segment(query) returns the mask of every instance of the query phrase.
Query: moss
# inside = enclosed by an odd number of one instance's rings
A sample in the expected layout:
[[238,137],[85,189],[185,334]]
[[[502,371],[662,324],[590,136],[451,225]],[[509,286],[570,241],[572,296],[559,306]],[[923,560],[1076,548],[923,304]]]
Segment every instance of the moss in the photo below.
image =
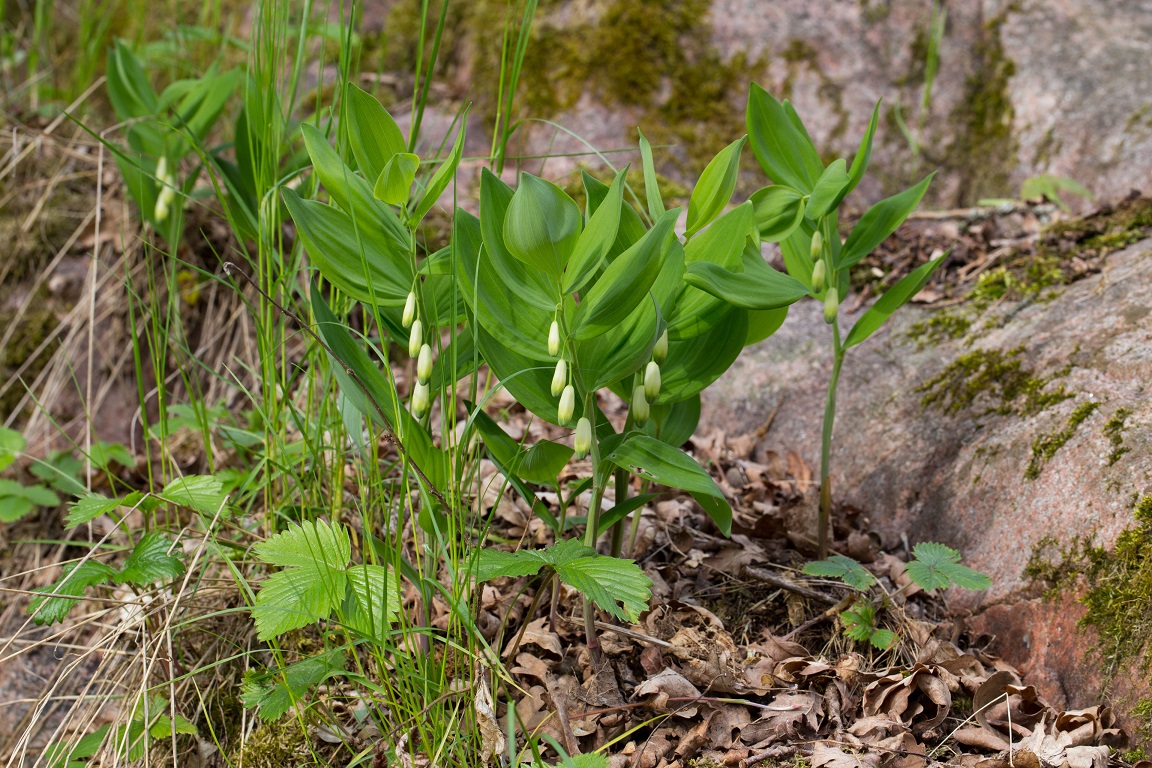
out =
[[330,760],[325,759],[325,755],[331,756],[340,746],[318,742],[314,745],[306,730],[296,718],[286,716],[274,722],[259,721],[257,726],[229,757],[228,764],[243,765],[247,768],[282,768],[286,766],[324,766],[332,764]]
[[[57,327],[58,319],[52,309],[29,309],[18,322],[17,329],[8,345],[0,352],[0,381],[9,381],[23,365],[28,364],[19,377],[25,384],[30,385],[43,369],[50,358],[55,346],[51,343],[37,356],[29,362],[39,347]],[[26,393],[25,387],[16,382],[0,399],[0,413],[12,413]],[[0,315],[0,328],[8,328],[15,320],[15,313],[3,311]]]
[[948,123],[958,128],[956,137],[947,149],[943,164],[958,173],[959,181],[956,204],[970,205],[985,197],[1010,196],[1009,173],[1015,162],[1017,143],[1011,131],[1015,114],[1008,88],[1010,80],[1016,73],[1016,65],[1006,54],[1001,37],[1001,28],[1009,13],[1016,9],[1014,3],[984,24],[980,38],[972,48],[976,69],[966,80],[964,96],[960,99]]
[[1105,424],[1103,430],[1112,447],[1108,460],[1108,467],[1113,465],[1125,454],[1132,450],[1123,444],[1123,432],[1125,428],[1127,419],[1131,416],[1131,410],[1120,406]]
[[1096,410],[1102,405],[1098,402],[1089,402],[1082,404],[1073,411],[1063,428],[1057,431],[1037,437],[1033,442],[1031,458],[1025,472],[1025,479],[1032,480],[1038,478],[1044,465],[1053,458],[1060,449],[1073,437],[1079,426]]
[[916,389],[923,394],[921,403],[927,407],[936,407],[947,413],[956,413],[974,406],[982,400],[991,403],[982,413],[1033,415],[1055,404],[1074,397],[1062,386],[1049,390],[1048,384],[1061,374],[1045,377],[1036,375],[1020,358],[1024,349],[1018,348],[1007,352],[996,350],[978,350],[961,356],[937,375]]
[[916,340],[920,349],[929,344],[936,344],[946,340],[962,338],[970,329],[973,321],[963,313],[954,311],[943,311],[924,321],[919,321],[911,325],[905,334],[909,337]]

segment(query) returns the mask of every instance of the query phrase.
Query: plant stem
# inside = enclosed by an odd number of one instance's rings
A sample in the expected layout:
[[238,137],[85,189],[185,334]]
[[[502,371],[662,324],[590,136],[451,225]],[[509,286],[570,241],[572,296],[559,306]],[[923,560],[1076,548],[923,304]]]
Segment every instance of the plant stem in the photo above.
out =
[[[596,421],[595,394],[590,392],[585,401],[584,413],[592,423],[592,432],[591,455],[593,471],[593,480],[592,497],[588,511],[585,538],[585,544],[595,550],[598,533],[598,521],[605,485],[605,477],[600,471],[600,455],[598,434]],[[595,627],[595,607],[586,596],[584,600],[583,613],[587,645],[594,661],[600,661],[600,649]]]
[[[616,491],[615,504],[620,504],[627,500],[629,488],[627,471],[622,468],[617,468],[614,473],[615,487]],[[625,519],[620,519],[612,526],[611,550],[611,557],[620,557],[623,546]]]
[[831,509],[832,501],[830,477],[831,447],[835,414],[837,386],[845,351],[842,346],[838,322],[832,322],[834,359],[833,369],[828,388],[822,435],[820,500],[818,522],[818,560],[827,559],[829,546]]

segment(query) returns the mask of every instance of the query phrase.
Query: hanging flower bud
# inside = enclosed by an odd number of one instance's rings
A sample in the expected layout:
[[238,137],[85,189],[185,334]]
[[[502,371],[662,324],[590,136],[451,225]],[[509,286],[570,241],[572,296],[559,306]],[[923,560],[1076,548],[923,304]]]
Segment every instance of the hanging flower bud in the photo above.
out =
[[156,178],[160,187],[154,211],[154,221],[158,224],[164,221],[169,214],[171,205],[175,200],[176,194],[175,186],[176,182],[174,175],[169,172],[167,165],[167,158],[162,156],[157,164],[156,173]]
[[559,354],[561,341],[560,336],[560,328],[557,320],[554,319],[551,324],[548,337],[548,349],[549,355],[554,356]]
[[814,266],[812,276],[812,288],[814,292],[818,293],[823,290],[826,276],[826,268],[824,260],[818,260]]
[[830,324],[835,322],[837,318],[838,312],[839,299],[837,290],[835,286],[829,287],[824,303],[824,315],[826,322]]
[[561,393],[558,409],[558,421],[560,425],[565,425],[570,422],[574,414],[575,402],[575,391],[573,385],[566,385]]
[[553,396],[557,396],[561,394],[567,382],[567,362],[562,358],[557,363],[551,385],[551,392]]
[[411,327],[409,343],[409,355],[414,358],[418,355],[423,342],[422,335],[422,325],[421,321],[417,319],[413,323]]
[[592,433],[590,420],[586,417],[581,417],[578,422],[576,427],[574,441],[574,449],[576,458],[581,459],[585,458],[591,450],[592,437]]
[[647,365],[645,371],[643,385],[646,396],[650,402],[654,402],[659,396],[661,388],[661,374],[659,365],[654,361],[650,361]]
[[402,324],[404,328],[409,328],[412,324],[416,317],[417,301],[416,295],[414,291],[410,291],[407,297],[402,316]]
[[417,383],[413,391],[411,404],[413,415],[420,419],[428,410],[430,399],[430,389],[428,383]]
[[647,421],[650,415],[650,407],[645,394],[645,385],[637,385],[634,389],[630,407],[630,412],[635,423],[642,424]]
[[667,358],[669,345],[668,330],[664,329],[657,341],[652,352],[652,360],[658,364],[663,364]]
[[811,243],[810,255],[813,260],[818,260],[821,258],[823,249],[823,238],[821,232],[817,230],[813,235]]
[[431,375],[433,366],[432,353],[430,345],[426,343],[420,347],[417,365],[417,375],[419,383],[424,384],[428,383]]

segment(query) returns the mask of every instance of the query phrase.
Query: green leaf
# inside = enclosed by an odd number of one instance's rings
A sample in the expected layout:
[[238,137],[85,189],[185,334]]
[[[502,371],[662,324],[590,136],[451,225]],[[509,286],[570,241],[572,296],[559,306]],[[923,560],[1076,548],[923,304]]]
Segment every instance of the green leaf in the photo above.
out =
[[747,140],[747,136],[743,136],[719,152],[706,166],[691,194],[686,223],[686,236],[690,237],[713,221],[724,209],[731,199],[734,192],[739,171],[740,155],[743,147]]
[[859,642],[869,642],[881,650],[886,650],[895,639],[895,635],[889,630],[876,628],[876,611],[874,606],[867,602],[858,602],[841,615],[846,635],[850,638]]
[[845,339],[844,348],[851,347],[864,341],[879,329],[893,313],[917,294],[927,283],[936,270],[948,256],[948,252],[920,266],[883,294],[855,323]]
[[71,747],[64,743],[58,742],[46,749],[42,757],[43,765],[47,768],[84,768],[87,764],[84,759],[95,756],[101,747],[110,728],[110,724],[106,724],[95,731],[84,736]]
[[391,157],[378,176],[374,190],[374,194],[376,198],[388,204],[400,206],[406,204],[410,196],[415,177],[420,165],[420,158],[415,154],[404,152],[400,152]]
[[783,184],[809,194],[824,168],[818,154],[808,135],[791,117],[788,109],[760,86],[751,84],[746,118],[747,129],[755,156],[768,177],[776,184]]
[[184,477],[175,479],[166,485],[159,494],[163,498],[209,517],[215,516],[224,506],[227,498],[220,480],[211,475],[189,475]]
[[684,281],[743,309],[764,310],[785,307],[810,294],[809,289],[795,278],[773,269],[758,253],[752,254],[745,253],[743,259],[744,271],[739,273],[730,271],[711,263],[699,262],[688,265]]
[[651,594],[652,582],[634,561],[598,555],[593,555],[555,564],[554,568],[561,581],[575,588],[598,607],[615,617],[630,622],[635,622],[647,607]]
[[289,631],[311,624],[328,617],[343,599],[347,581],[347,576],[344,570],[328,569],[323,572],[326,578],[317,578],[315,570],[310,568],[291,568],[274,573],[263,582],[251,612],[257,629],[257,638],[262,641],[268,641]]
[[461,125],[452,149],[446,161],[442,163],[430,180],[424,193],[408,221],[409,227],[415,229],[446,189],[453,179],[462,156],[467,124],[467,107],[461,118]]
[[[134,547],[121,570],[113,576],[113,582],[119,584],[130,583],[138,585],[150,584],[162,580],[174,579],[184,574],[185,566],[178,557],[168,554],[173,545],[167,538],[156,532],[149,532],[144,534]],[[182,552],[177,546],[174,552]]]
[[345,626],[369,638],[382,639],[401,609],[401,587],[398,575],[388,568],[376,565],[352,565],[348,570],[348,592],[341,618]]
[[24,498],[38,506],[49,507],[54,507],[60,504],[59,496],[49,488],[43,485],[24,485],[18,482],[9,480],[0,480],[0,495],[11,495]]
[[512,255],[532,268],[542,271],[558,284],[580,235],[582,218],[575,202],[559,187],[538,177],[525,173],[507,208],[503,231],[504,244]]
[[395,155],[406,152],[407,148],[402,132],[390,114],[375,98],[352,83],[348,83],[345,90],[347,127],[349,140],[357,164],[367,178],[374,179],[380,176],[382,171]]
[[838,270],[853,266],[889,237],[918,205],[935,173],[929,175],[918,184],[893,196],[880,201],[867,210],[849,235],[834,266]]
[[333,526],[322,520],[313,522],[289,523],[287,530],[255,545],[252,550],[262,562],[282,567],[298,567],[312,569],[316,577],[323,578],[331,569],[343,570],[351,559],[351,545],[347,528],[339,524]]
[[[0,522],[8,523],[17,521],[26,516],[36,509],[36,505],[26,498],[22,496],[10,495],[4,495],[0,489]],[[5,482],[14,482],[12,481],[2,481]]]
[[[72,564],[66,565],[62,576],[54,584],[33,590],[47,595],[34,598],[29,603],[28,612],[34,622],[39,625],[50,624],[63,620],[70,609],[78,602],[89,586],[103,583],[114,576],[116,572],[109,565],[93,560],[87,560],[78,565]],[[56,595],[67,595],[72,597],[48,597],[47,594]]]
[[277,720],[284,714],[312,688],[329,679],[345,674],[346,652],[338,647],[318,654],[275,671],[260,673],[253,670],[246,672],[241,687],[241,700],[246,708],[256,708],[261,719],[267,722]]
[[542,484],[554,482],[573,455],[573,449],[563,444],[547,440],[540,440],[518,456],[510,466],[519,475],[528,482]]
[[[708,262],[730,270],[742,269],[742,255],[746,247],[751,247],[756,237],[755,213],[751,203],[745,203],[720,217],[706,230],[693,237],[684,248],[686,263]],[[673,311],[667,318],[669,339],[675,341],[704,335],[728,319],[732,308],[728,302],[687,283],[682,283]]]
[[788,312],[788,306],[772,310],[754,310],[748,311],[748,334],[744,342],[745,346],[755,344],[766,339],[775,333],[785,322]]
[[780,242],[789,236],[800,224],[804,217],[806,204],[802,193],[791,187],[781,184],[775,184],[752,193],[750,200],[754,207],[757,227],[762,240],[766,242]]
[[108,443],[101,440],[91,446],[89,457],[93,465],[102,470],[107,470],[113,461],[125,467],[132,467],[135,463],[135,459],[125,446],[117,443]]
[[626,252],[617,257],[602,274],[583,298],[574,315],[570,332],[572,338],[583,341],[602,335],[628,317],[639,304],[647,299],[648,293],[660,273],[669,240],[673,235],[673,226],[680,210],[676,209],[664,214],[647,234]]
[[26,446],[26,440],[20,432],[10,429],[4,427],[0,427],[0,471],[2,471],[12,464],[17,454],[24,450]]
[[120,507],[135,507],[145,498],[146,494],[139,492],[134,492],[122,497],[110,499],[102,495],[85,491],[81,497],[70,505],[65,521],[66,527],[71,528],[91,521],[105,514],[109,514]]
[[[694,460],[686,454],[662,441],[647,435],[637,433],[628,436],[618,447],[606,456],[604,460],[666,486],[717,499],[722,505],[711,502],[707,511],[726,536],[730,534],[731,511],[711,476]],[[723,522],[725,509],[727,509],[727,524]]]
[[488,548],[477,550],[477,564],[475,573],[478,583],[501,577],[514,577],[537,574],[544,565],[553,566],[596,555],[596,551],[575,539],[561,541],[551,547],[540,550],[521,549],[515,552],[509,552]]
[[851,178],[846,169],[846,162],[842,159],[837,159],[825,169],[815,184],[806,208],[805,214],[811,221],[816,221],[831,211],[842,198],[851,183]]
[[724,311],[710,330],[691,338],[677,338],[669,340],[669,357],[661,368],[662,378],[661,392],[655,403],[669,403],[684,400],[700,393],[726,372],[742,351],[747,334],[748,311],[725,306]]
[[624,188],[628,167],[624,167],[615,177],[605,198],[589,217],[588,222],[580,236],[565,271],[562,292],[568,294],[582,290],[587,280],[591,278],[609,253],[616,240],[619,231]]
[[[556,300],[554,285],[543,270],[533,269],[510,253],[504,242],[504,228],[509,205],[514,195],[514,190],[487,169],[481,171],[480,196],[480,228],[482,233],[485,269],[497,272],[498,283],[507,290],[516,292],[520,304],[526,303],[537,309],[551,313],[555,310]],[[458,210],[456,228],[466,230],[471,225],[470,214],[462,217]],[[465,274],[471,279],[478,277],[474,270]],[[464,291],[466,300],[471,300],[471,293]],[[481,251],[477,246],[473,251],[478,255]]]
[[841,580],[854,589],[861,591],[865,590],[876,582],[875,576],[854,559],[841,555],[834,555],[828,559],[807,563],[803,569],[803,573],[814,576],[836,578]]
[[669,404],[652,404],[651,409],[651,417],[643,428],[646,433],[674,447],[679,447],[690,439],[698,426],[701,413],[701,399],[699,393],[684,400]]
[[646,198],[650,220],[657,221],[666,212],[660,191],[658,179],[654,164],[652,149],[649,143],[638,127],[638,131]]
[[[874,108],[867,130],[862,139],[849,171],[851,181],[841,198],[854,190],[863,178],[868,167],[870,160],[874,135],[878,124],[880,105],[879,100]],[[834,207],[839,204],[840,200],[836,200]]]
[[931,542],[922,542],[913,548],[914,559],[907,564],[907,575],[918,585],[924,589],[942,589],[953,585],[972,590],[985,590],[991,586],[991,580],[985,575],[959,563],[961,557],[959,552],[942,544]]
[[655,493],[647,493],[628,497],[626,500],[607,509],[602,511],[598,519],[598,530],[606,530],[633,512],[659,496]]

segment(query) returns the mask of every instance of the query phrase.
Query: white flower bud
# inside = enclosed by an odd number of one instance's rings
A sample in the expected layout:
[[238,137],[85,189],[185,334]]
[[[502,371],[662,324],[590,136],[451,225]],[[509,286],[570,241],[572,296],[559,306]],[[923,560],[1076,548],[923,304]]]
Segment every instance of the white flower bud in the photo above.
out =
[[637,385],[634,389],[630,410],[633,419],[636,424],[642,424],[646,422],[650,415],[650,407],[645,395],[646,386],[642,385]]
[[577,459],[582,459],[586,457],[591,449],[592,439],[592,432],[590,420],[586,417],[581,417],[578,422],[575,430],[574,445],[575,455]]
[[416,317],[416,294],[411,290],[407,297],[402,316],[402,326],[409,329]]
[[839,299],[837,289],[834,285],[829,288],[824,301],[824,315],[826,322],[830,324],[835,322],[838,314]]
[[818,260],[821,258],[823,249],[823,238],[821,232],[817,230],[814,234],[811,242],[810,255],[813,260]]
[[575,391],[573,385],[567,385],[562,391],[558,408],[558,421],[560,425],[565,425],[570,422],[574,414],[575,404]]
[[549,329],[548,342],[548,349],[549,355],[554,356],[559,354],[561,341],[560,336],[560,328],[557,320],[553,320]]
[[665,328],[658,339],[652,351],[652,359],[658,364],[663,364],[667,358],[669,345],[668,330]]
[[418,355],[423,342],[422,333],[422,324],[420,320],[415,320],[411,327],[409,343],[409,355],[414,358]]
[[824,260],[819,260],[814,266],[812,276],[812,288],[814,292],[818,293],[823,290],[826,276],[826,268]]
[[176,181],[175,176],[168,171],[167,158],[162,156],[157,164],[156,173],[156,179],[159,185],[159,190],[154,212],[154,222],[161,223],[168,217],[171,206],[177,197],[175,187]]
[[428,410],[430,399],[430,389],[428,383],[417,383],[413,391],[411,404],[413,415],[420,419]]
[[430,345],[426,343],[420,347],[417,365],[417,373],[418,381],[423,384],[427,384],[431,375],[433,366],[432,353]]
[[169,213],[169,207],[162,193],[157,199],[154,210],[154,221],[158,224],[163,222],[167,217]]
[[661,373],[659,365],[654,361],[650,361],[646,367],[643,384],[645,393],[649,402],[654,402],[659,396],[661,388]]
[[556,396],[561,394],[567,382],[567,362],[562,358],[557,363],[551,385],[551,395]]

